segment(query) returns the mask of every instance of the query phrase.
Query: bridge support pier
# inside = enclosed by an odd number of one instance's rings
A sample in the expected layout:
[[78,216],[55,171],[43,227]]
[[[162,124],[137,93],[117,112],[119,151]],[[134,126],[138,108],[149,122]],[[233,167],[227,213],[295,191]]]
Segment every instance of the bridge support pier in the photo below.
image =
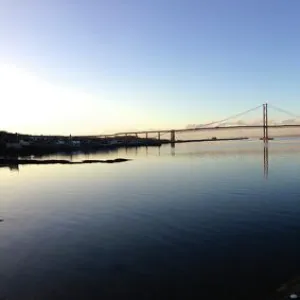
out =
[[170,140],[172,145],[173,144],[175,143],[175,130],[171,130],[170,134],[171,132],[171,140]]
[[158,140],[160,140],[160,132],[158,132]]
[[146,136],[146,139],[148,139],[148,133],[146,131],[146,135],[145,133]]

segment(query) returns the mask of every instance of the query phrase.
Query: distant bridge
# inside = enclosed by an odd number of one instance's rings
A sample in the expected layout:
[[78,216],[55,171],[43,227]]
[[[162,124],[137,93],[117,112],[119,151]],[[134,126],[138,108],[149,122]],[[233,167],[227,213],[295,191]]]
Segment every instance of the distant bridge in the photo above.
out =
[[[149,134],[157,134],[157,139],[160,140],[162,135],[170,133],[170,142],[175,144],[176,140],[176,133],[191,132],[200,131],[225,130],[248,129],[263,129],[263,140],[268,142],[269,138],[268,131],[271,127],[272,129],[289,128],[296,128],[300,127],[300,124],[275,124],[269,125],[268,119],[268,104],[264,104],[246,111],[224,119],[222,120],[194,127],[195,128],[173,129],[149,130],[135,131],[119,132],[112,134],[94,136],[99,138],[125,136],[137,136],[144,133],[147,139]],[[224,126],[223,124],[228,121],[262,108],[263,110],[263,125],[230,125]],[[269,104],[269,106],[276,110],[284,113],[295,118],[300,118],[300,117],[292,113]]]
[[[179,133],[182,132],[206,131],[209,130],[220,130],[241,129],[261,129],[265,126],[263,125],[237,125],[233,126],[225,126],[207,127],[179,129],[174,129],[174,131]],[[119,132],[114,134],[108,135],[104,135],[107,136],[119,136],[130,135],[143,134],[147,134],[164,133],[169,133],[173,130],[167,129],[165,130],[153,130],[139,131]],[[300,127],[300,124],[293,124],[289,125],[268,125],[268,128],[289,128]]]

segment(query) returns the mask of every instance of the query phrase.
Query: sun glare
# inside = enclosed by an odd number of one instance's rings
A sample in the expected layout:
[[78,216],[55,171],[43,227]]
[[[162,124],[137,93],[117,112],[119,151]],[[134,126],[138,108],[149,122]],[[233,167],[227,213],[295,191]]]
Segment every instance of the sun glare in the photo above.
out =
[[80,132],[90,133],[101,132],[101,128],[114,120],[118,121],[119,117],[117,110],[107,102],[87,93],[70,88],[61,87],[49,83],[28,72],[21,70],[14,66],[2,65],[0,68],[0,80],[1,84],[0,95],[2,109],[0,129],[22,132],[39,133],[60,133],[67,134],[71,132],[82,133]]

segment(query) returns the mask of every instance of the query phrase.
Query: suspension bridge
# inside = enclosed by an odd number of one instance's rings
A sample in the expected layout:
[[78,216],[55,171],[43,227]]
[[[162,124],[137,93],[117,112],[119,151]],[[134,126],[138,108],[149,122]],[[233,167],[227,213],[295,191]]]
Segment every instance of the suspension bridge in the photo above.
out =
[[[164,136],[169,135],[171,144],[177,142],[176,136],[181,133],[197,132],[206,131],[220,131],[252,129],[261,129],[261,140],[267,141],[271,138],[269,135],[269,129],[287,129],[296,128],[300,127],[300,116],[288,111],[267,103],[266,103],[248,110],[231,116],[218,121],[216,121],[205,124],[190,126],[186,128],[176,129],[170,129],[150,130],[119,132],[112,134],[101,135],[96,137],[106,138],[108,137],[133,136],[137,136],[144,135],[145,138],[148,138],[150,134],[159,140]],[[247,124],[240,119],[235,123],[230,123],[230,121],[235,120],[255,111],[259,111],[262,115],[261,122],[256,122],[253,124]],[[273,119],[270,123],[269,113],[270,109],[271,109],[289,116],[290,119],[286,120],[283,122],[275,122]],[[300,130],[299,135],[300,137]]]

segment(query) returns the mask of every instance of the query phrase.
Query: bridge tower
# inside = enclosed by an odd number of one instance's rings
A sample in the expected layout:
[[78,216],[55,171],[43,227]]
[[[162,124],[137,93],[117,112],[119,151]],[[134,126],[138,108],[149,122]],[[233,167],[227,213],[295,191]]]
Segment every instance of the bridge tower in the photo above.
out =
[[269,138],[268,133],[268,105],[267,103],[263,105],[263,140],[266,142],[268,142]]

